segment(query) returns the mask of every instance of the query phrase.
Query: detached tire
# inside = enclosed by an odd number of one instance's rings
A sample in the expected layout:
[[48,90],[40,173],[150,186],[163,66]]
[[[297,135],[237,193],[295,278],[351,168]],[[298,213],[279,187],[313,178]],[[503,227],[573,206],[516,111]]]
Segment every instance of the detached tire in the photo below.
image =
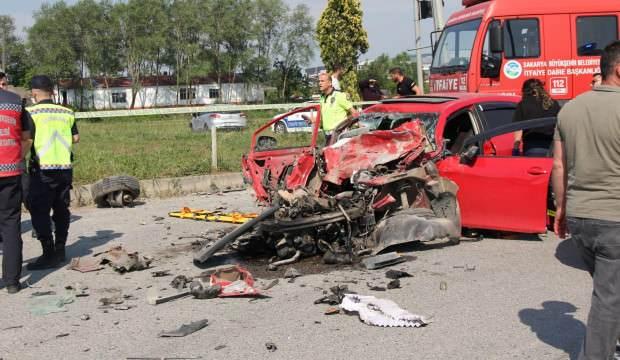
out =
[[[460,209],[457,198],[454,194],[448,192],[440,193],[438,197],[431,201],[431,206],[434,213],[437,217],[441,218],[445,218],[449,220],[455,224],[459,231],[459,235],[461,232],[461,218]],[[451,237],[449,240],[450,243],[456,245],[460,243],[460,237]]]
[[91,194],[98,207],[123,207],[133,205],[133,201],[139,197],[140,193],[140,187],[139,180],[135,177],[124,175],[114,176],[102,179],[93,185],[91,189]]

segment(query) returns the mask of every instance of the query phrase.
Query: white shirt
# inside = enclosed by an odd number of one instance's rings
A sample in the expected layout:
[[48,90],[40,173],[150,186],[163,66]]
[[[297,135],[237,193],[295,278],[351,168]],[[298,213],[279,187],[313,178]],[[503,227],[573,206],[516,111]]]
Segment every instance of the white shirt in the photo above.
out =
[[332,75],[331,78],[332,82],[332,86],[335,90],[340,91],[341,91],[340,83],[337,77],[336,77]]

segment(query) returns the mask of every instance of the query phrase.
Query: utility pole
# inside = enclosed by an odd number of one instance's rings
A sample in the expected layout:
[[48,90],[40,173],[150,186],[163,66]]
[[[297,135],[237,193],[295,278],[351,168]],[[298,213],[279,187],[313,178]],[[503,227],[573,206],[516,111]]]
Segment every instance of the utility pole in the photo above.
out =
[[417,79],[418,87],[420,90],[420,95],[424,95],[424,79],[422,65],[422,61],[421,46],[422,48],[421,39],[421,35],[420,16],[418,0],[413,0],[414,15],[415,37],[416,64],[417,72]]
[[432,0],[432,8],[433,18],[435,26],[435,30],[437,31],[441,31],[442,30],[444,26],[443,7],[443,0]]

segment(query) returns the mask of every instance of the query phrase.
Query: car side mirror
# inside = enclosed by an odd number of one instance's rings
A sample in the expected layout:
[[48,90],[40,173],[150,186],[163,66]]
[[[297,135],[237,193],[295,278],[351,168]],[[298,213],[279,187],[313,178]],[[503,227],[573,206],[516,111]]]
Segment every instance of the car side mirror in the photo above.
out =
[[504,51],[503,37],[502,28],[499,21],[495,21],[490,25],[489,32],[490,30],[489,39],[490,51],[495,54],[496,53],[503,53]]
[[501,60],[502,59],[491,56],[483,56],[482,60],[481,71],[481,78],[497,78],[500,76]]
[[264,151],[273,149],[277,148],[277,142],[276,138],[269,136],[259,136],[256,143],[254,151]]
[[479,150],[478,146],[471,146],[464,152],[460,155],[460,164],[469,165],[471,165],[474,161],[478,154]]

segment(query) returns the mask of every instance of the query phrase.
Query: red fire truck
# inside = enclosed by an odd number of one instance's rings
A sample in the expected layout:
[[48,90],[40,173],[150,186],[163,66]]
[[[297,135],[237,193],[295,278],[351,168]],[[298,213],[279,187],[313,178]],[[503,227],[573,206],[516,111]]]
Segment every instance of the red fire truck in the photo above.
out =
[[432,92],[477,92],[519,95],[524,81],[530,78],[538,78],[544,82],[550,94],[558,100],[568,100],[590,89],[593,74],[600,72],[600,53],[605,46],[619,38],[618,17],[620,13],[620,1],[614,0],[463,0],[464,9],[451,15],[434,49],[433,60],[430,72],[430,86]]

